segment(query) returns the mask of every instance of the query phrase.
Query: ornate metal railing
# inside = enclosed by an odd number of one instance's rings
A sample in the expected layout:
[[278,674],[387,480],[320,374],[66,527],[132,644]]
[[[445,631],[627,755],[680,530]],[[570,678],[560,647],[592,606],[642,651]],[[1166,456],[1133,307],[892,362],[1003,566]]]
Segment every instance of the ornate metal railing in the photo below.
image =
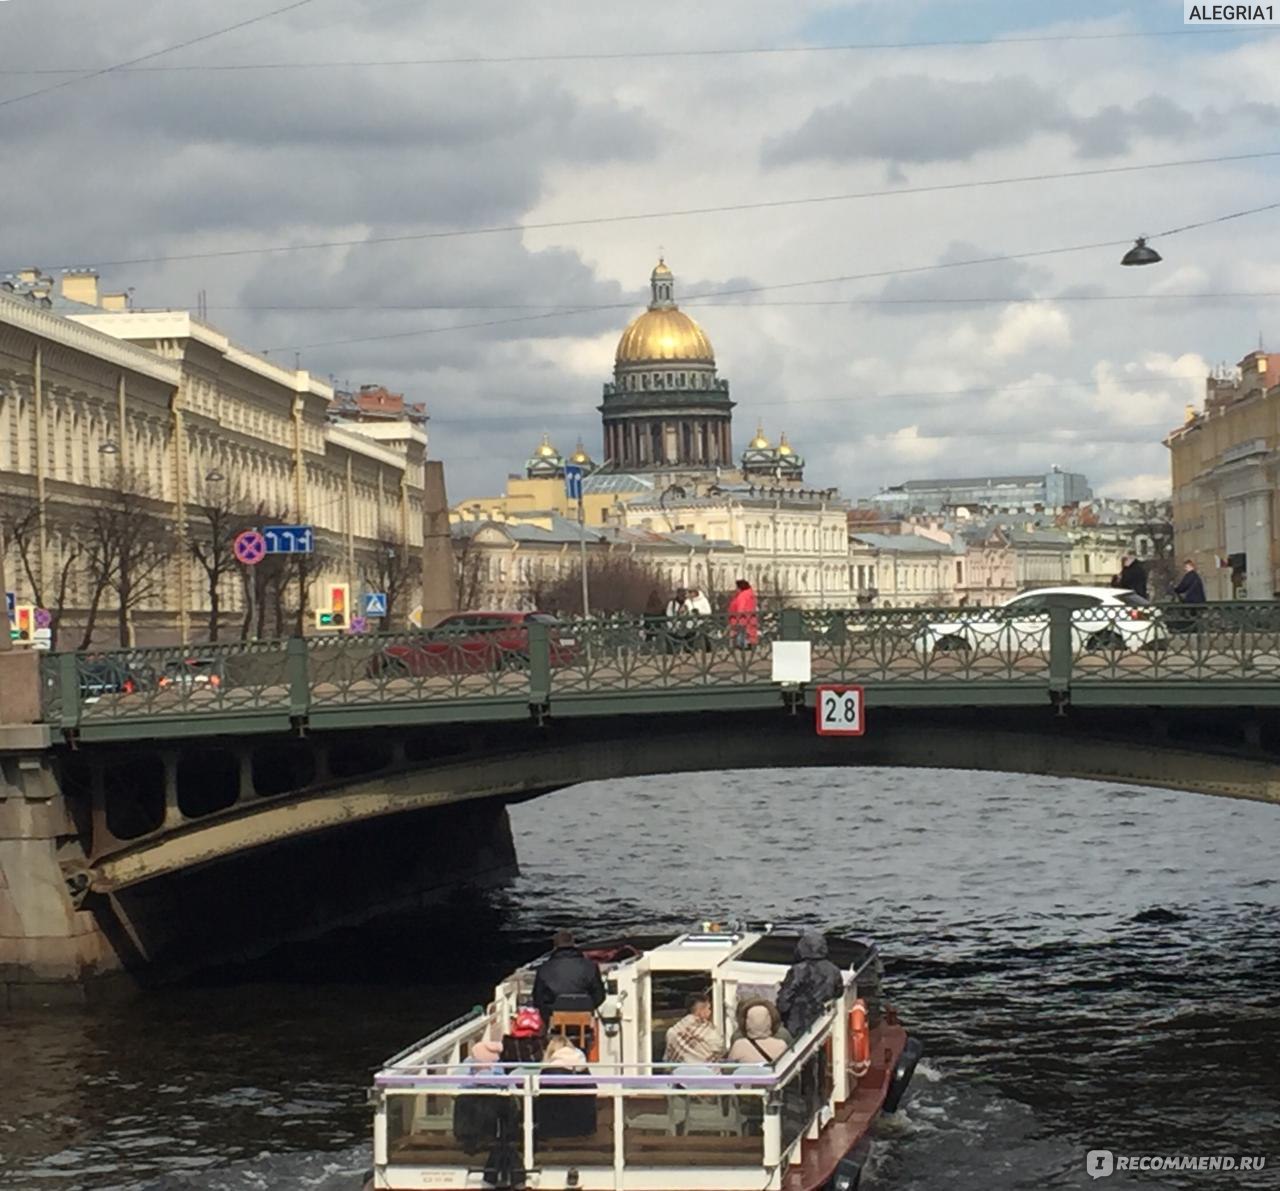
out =
[[757,612],[749,616],[613,617],[483,631],[458,629],[366,636],[331,636],[232,644],[176,646],[45,655],[41,667],[45,719],[59,728],[168,719],[228,719],[265,712],[296,719],[331,710],[412,704],[430,707],[495,705],[506,714],[568,698],[705,690],[771,691],[773,642],[804,639],[811,643],[811,683],[850,682],[888,689],[963,687],[1055,692],[1128,683],[1260,684],[1280,680],[1280,603],[1251,603],[1067,609],[1031,614],[1003,609],[901,609]]

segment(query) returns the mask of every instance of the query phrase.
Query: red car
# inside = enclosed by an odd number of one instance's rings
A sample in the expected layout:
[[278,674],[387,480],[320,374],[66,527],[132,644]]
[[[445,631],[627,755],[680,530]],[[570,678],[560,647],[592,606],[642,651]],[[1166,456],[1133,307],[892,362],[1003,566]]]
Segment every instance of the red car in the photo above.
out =
[[576,655],[576,641],[553,615],[538,612],[470,611],[457,613],[445,618],[420,640],[388,645],[369,662],[370,675],[426,675],[488,672],[525,669],[529,663],[529,623],[547,624],[549,631],[551,665],[567,665]]

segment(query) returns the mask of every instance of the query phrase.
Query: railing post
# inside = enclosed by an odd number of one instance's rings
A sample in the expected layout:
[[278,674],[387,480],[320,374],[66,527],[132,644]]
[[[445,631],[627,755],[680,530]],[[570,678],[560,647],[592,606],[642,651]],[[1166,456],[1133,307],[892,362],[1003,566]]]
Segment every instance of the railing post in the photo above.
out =
[[1056,694],[1069,692],[1073,665],[1072,609],[1064,607],[1050,607],[1049,612],[1049,690]]
[[300,636],[293,636],[288,639],[286,646],[286,674],[289,692],[291,718],[305,718],[309,712],[311,697],[309,674],[309,657],[306,640]]
[[[528,625],[529,663],[528,669],[529,683],[529,701],[531,705],[545,705],[549,700],[551,685],[551,671],[549,626],[545,623],[533,622]],[[580,634],[578,649],[584,649],[586,632]]]
[[81,718],[81,696],[79,676],[78,655],[72,651],[59,654],[58,663],[58,676],[60,691],[61,711],[60,726],[64,729],[72,729],[79,726]]
[[806,639],[806,635],[803,614],[800,609],[792,608],[783,608],[780,613],[779,632],[779,639],[786,641],[800,641]]

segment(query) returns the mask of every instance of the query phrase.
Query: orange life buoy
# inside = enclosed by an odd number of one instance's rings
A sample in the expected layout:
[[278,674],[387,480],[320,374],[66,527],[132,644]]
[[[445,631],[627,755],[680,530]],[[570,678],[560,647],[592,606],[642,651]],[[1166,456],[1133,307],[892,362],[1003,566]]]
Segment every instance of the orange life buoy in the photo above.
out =
[[855,1075],[862,1076],[870,1067],[870,1040],[866,1004],[860,997],[854,1003],[849,1012],[849,1051],[850,1067]]

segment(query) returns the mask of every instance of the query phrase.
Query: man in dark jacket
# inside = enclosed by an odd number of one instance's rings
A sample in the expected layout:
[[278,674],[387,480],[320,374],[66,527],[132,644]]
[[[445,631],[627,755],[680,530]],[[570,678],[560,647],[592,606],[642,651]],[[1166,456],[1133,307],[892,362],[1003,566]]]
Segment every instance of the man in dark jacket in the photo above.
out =
[[533,1003],[548,1023],[556,999],[565,995],[585,995],[591,998],[592,1008],[598,1008],[605,998],[605,990],[598,966],[576,946],[573,933],[562,929],[553,936],[553,951],[537,970],[532,996]]
[[1126,554],[1122,559],[1122,568],[1118,577],[1117,587],[1130,590],[1145,598],[1148,594],[1148,581],[1146,568],[1138,559],[1131,555]]
[[1190,605],[1201,605],[1206,603],[1206,595],[1202,579],[1199,575],[1193,560],[1187,559],[1184,564],[1184,573],[1173,590],[1175,595],[1182,603]]
[[824,1006],[843,992],[844,982],[839,968],[829,959],[827,941],[818,931],[808,931],[802,935],[796,946],[795,959],[780,988],[776,1004],[788,1031],[797,1039],[820,1017]]

